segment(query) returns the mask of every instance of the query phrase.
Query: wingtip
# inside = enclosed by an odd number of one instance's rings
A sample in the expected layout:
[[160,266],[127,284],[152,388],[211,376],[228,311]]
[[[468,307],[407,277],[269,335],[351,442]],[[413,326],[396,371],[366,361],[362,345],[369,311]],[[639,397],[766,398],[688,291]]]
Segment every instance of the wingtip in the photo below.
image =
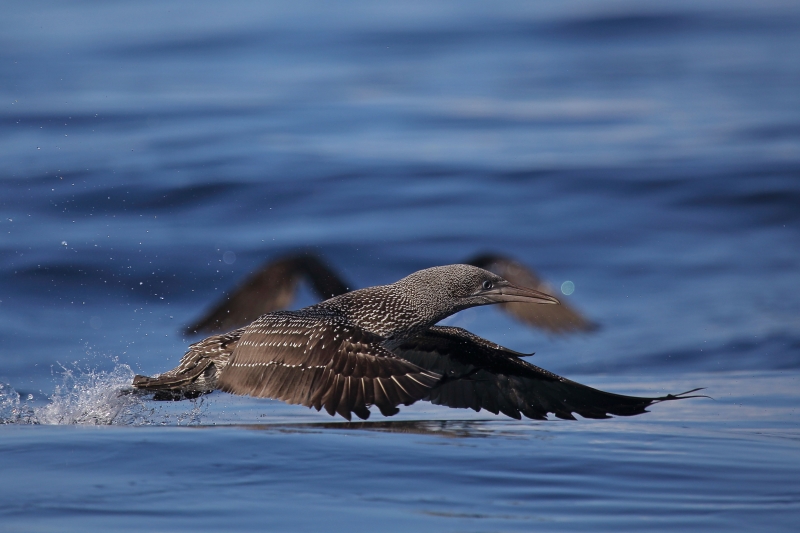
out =
[[694,398],[704,398],[713,399],[712,397],[707,395],[701,394],[691,394],[698,391],[706,390],[704,387],[699,387],[691,390],[676,394],[669,394],[663,397],[656,398],[653,403],[656,403],[664,401],[678,400]]

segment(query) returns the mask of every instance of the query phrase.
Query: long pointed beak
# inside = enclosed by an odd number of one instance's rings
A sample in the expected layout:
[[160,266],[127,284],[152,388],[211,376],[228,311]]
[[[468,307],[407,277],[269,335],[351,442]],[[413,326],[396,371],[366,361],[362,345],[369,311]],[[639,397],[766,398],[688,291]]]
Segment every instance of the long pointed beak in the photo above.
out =
[[497,285],[483,294],[495,303],[512,302],[523,302],[541,304],[560,304],[559,300],[543,292],[536,290],[503,283]]

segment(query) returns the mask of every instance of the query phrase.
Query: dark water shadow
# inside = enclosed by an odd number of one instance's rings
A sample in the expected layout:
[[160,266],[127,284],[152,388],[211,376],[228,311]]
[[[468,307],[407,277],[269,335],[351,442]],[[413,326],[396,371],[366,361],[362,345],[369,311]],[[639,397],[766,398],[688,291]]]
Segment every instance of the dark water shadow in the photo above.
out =
[[501,436],[506,437],[522,437],[523,433],[528,431],[532,425],[541,425],[536,422],[523,426],[517,431],[493,421],[455,420],[399,420],[401,421],[349,422],[281,423],[269,424],[236,424],[214,425],[198,425],[186,426],[197,429],[235,428],[258,431],[274,432],[294,434],[299,433],[321,433],[331,431],[356,431],[435,436],[447,438],[484,438]]

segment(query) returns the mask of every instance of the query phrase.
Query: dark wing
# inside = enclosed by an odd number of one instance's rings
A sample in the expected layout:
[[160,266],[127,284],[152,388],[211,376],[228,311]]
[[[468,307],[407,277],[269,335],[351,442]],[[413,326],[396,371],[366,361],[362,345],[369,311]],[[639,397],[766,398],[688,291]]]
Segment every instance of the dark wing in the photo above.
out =
[[352,325],[343,323],[335,318],[321,315],[317,317],[288,312],[278,312],[263,316],[246,328],[227,366],[220,376],[220,389],[231,393],[278,399],[293,404],[299,404],[320,410],[323,406],[330,415],[337,413],[350,421],[352,413],[365,420],[369,415],[368,406],[375,404],[386,417],[396,414],[400,404],[409,405],[426,396],[441,377],[392,354],[381,345],[382,338]]
[[136,375],[133,382],[133,388],[156,393],[154,398],[158,400],[178,400],[195,397],[216,390],[219,373],[226,365],[244,330],[242,328],[225,334],[211,336],[191,345],[177,367],[155,377]]
[[510,417],[520,420],[521,414],[533,419],[546,419],[547,412],[563,419],[574,419],[573,412],[587,418],[607,418],[611,415],[628,416],[645,412],[647,407],[655,402],[677,398],[681,395],[655,398],[626,396],[605,392],[582,385],[535,366],[519,358],[520,354],[472,334],[460,328],[434,327],[401,345],[394,353],[425,369],[442,375],[442,382],[431,390],[429,399],[432,403],[457,408],[485,409],[495,414],[501,412]]
[[242,326],[254,320],[260,315],[289,307],[294,298],[298,282],[305,279],[321,299],[328,299],[349,291],[342,279],[327,265],[315,256],[306,254],[287,256],[268,263],[253,275],[220,302],[198,321],[185,329],[186,334],[226,330]]
[[[598,327],[570,306],[560,297],[561,305],[534,305],[518,302],[504,303],[499,305],[500,308],[522,322],[555,333],[563,333],[575,331],[590,331]],[[555,292],[548,284],[544,283],[536,273],[522,264],[514,260],[503,256],[492,254],[482,254],[469,259],[466,263],[492,272],[504,278],[513,284],[538,290],[554,296]]]

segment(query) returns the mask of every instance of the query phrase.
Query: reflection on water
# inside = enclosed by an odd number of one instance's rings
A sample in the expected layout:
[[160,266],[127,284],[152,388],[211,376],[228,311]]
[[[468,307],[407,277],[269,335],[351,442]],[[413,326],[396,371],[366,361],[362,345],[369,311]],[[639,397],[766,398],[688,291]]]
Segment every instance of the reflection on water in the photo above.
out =
[[[364,431],[373,431],[389,433],[428,435],[450,438],[472,438],[489,437],[493,435],[504,436],[511,436],[514,432],[496,431],[487,422],[463,420],[400,420],[396,421],[386,420],[387,421],[363,422],[333,422],[294,424],[252,424],[230,427],[240,427],[247,429],[265,431],[276,431],[294,433],[312,432],[321,430]],[[213,427],[200,425],[195,427]]]

